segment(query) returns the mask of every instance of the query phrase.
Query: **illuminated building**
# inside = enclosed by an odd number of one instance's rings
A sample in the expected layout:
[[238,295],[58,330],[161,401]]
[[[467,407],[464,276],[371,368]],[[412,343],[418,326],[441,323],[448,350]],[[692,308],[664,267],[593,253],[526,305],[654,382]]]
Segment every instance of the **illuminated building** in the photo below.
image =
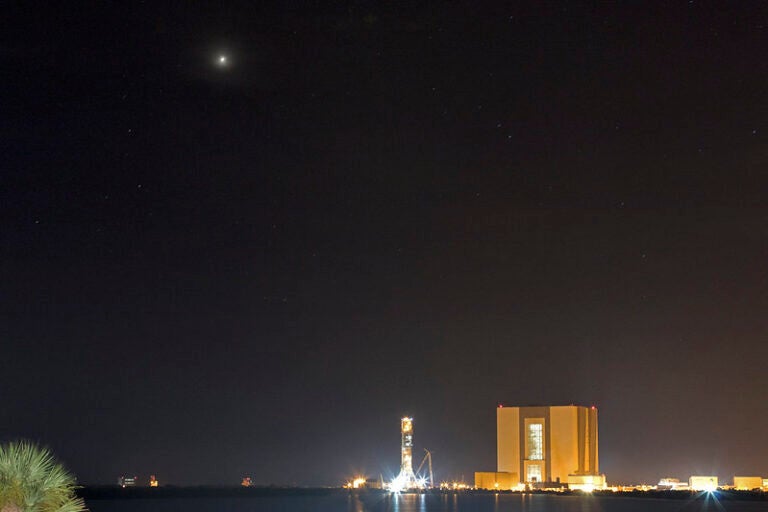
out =
[[252,486],[252,482],[251,478],[246,476],[245,478],[244,476],[241,482],[241,486],[245,487],[249,487]]
[[688,490],[689,486],[687,482],[682,482],[676,478],[666,477],[661,479],[657,485],[657,489],[662,490]]
[[367,481],[366,477],[357,477],[347,482],[344,486],[345,488],[354,489],[361,489],[366,487]]
[[758,476],[734,476],[733,483],[734,489],[739,490],[752,490],[761,489],[763,486],[763,481],[762,477]]
[[[567,484],[570,488],[588,491],[605,487],[605,477],[599,473],[597,413],[596,407],[570,406],[497,407],[497,473],[476,473],[476,486],[486,488],[512,489],[524,484],[536,487],[557,487]],[[495,487],[489,487],[487,483],[492,483]]]
[[138,478],[136,476],[132,477],[128,477],[122,476],[118,478],[118,485],[123,488],[136,486]]
[[149,483],[150,487],[158,487],[159,483],[156,478],[155,475],[152,475],[151,474]]
[[512,473],[502,472],[475,472],[475,487],[481,489],[492,489],[507,490],[512,489],[519,484],[519,483]]
[[715,491],[718,487],[718,476],[691,476],[689,480],[689,486],[691,490],[698,491]]
[[385,489],[384,484],[382,479],[368,478],[359,476],[349,480],[345,483],[343,487],[349,489]]

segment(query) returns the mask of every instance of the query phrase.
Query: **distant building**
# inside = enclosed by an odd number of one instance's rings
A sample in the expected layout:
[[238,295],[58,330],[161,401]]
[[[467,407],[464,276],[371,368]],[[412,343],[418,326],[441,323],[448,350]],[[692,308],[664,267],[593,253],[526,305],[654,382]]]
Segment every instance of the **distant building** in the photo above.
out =
[[507,490],[512,489],[519,485],[519,482],[514,473],[500,472],[475,472],[475,487],[479,489],[492,489]]
[[698,491],[715,491],[718,487],[718,476],[691,476],[689,480],[689,486],[691,490]]
[[346,482],[343,487],[350,489],[383,489],[383,482],[379,479],[371,478],[367,478],[363,476],[358,476]]
[[252,482],[251,478],[246,476],[246,477],[243,478],[241,482],[241,486],[245,487],[249,487],[252,486]]
[[476,473],[476,487],[510,489],[525,485],[536,487],[558,487],[566,484],[571,488],[589,491],[605,487],[605,476],[599,473],[597,411],[595,407],[569,405],[563,406],[501,407],[497,408],[497,473]]
[[689,484],[686,482],[682,482],[676,478],[666,477],[661,479],[657,485],[657,489],[662,490],[685,490],[689,489]]
[[131,477],[122,476],[118,478],[118,486],[122,487],[123,488],[129,487],[133,487],[137,485],[138,478],[136,476],[132,477]]
[[762,477],[756,476],[734,476],[733,481],[734,489],[739,490],[755,490],[760,489],[764,487],[763,483],[764,481]]
[[151,475],[150,478],[149,483],[150,487],[158,487],[159,485],[159,483],[155,476],[156,475]]

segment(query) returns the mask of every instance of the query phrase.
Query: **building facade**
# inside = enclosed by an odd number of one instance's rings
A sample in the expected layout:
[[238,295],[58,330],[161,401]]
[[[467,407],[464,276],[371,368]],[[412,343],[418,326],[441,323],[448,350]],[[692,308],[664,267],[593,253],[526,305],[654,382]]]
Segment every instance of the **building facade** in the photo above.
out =
[[139,481],[137,476],[132,477],[120,476],[117,482],[119,486],[123,488],[130,487],[135,487]]
[[498,407],[497,412],[497,472],[511,474],[511,481],[517,484],[539,485],[560,483],[587,490],[604,486],[606,480],[599,474],[597,408],[569,405],[568,406]]
[[497,490],[510,490],[515,488],[519,485],[516,472],[515,474],[503,472],[475,472],[475,487],[480,489]]
[[733,485],[734,489],[739,490],[744,490],[748,491],[753,490],[759,490],[763,488],[764,479],[759,476],[734,476],[733,481]]
[[696,475],[689,478],[689,486],[690,490],[697,491],[715,491],[719,486],[718,476],[702,476]]

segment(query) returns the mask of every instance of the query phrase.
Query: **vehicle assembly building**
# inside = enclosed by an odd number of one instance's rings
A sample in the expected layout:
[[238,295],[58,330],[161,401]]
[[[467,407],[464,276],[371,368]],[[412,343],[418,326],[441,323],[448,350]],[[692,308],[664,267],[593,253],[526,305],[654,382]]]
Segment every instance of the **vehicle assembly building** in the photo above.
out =
[[490,489],[510,489],[528,486],[541,488],[567,485],[571,489],[590,490],[605,487],[605,477],[599,473],[597,411],[596,407],[569,406],[497,407],[497,472],[475,472],[475,487]]

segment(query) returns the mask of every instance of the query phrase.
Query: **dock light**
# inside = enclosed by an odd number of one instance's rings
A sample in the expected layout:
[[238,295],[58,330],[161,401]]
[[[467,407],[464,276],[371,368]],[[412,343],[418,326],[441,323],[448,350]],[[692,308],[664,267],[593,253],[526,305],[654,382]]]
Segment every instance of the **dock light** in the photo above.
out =
[[397,493],[401,492],[403,490],[405,483],[404,479],[400,475],[391,481],[388,487],[390,492]]

